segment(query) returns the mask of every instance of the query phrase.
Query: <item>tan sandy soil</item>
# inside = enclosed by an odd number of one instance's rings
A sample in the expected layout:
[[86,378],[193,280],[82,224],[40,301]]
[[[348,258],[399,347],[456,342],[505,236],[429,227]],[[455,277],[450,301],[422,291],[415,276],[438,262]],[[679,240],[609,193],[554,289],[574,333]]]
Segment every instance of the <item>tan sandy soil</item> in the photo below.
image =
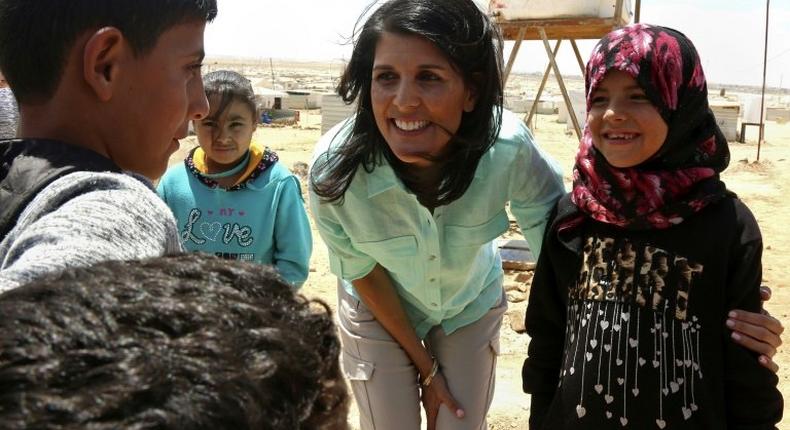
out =
[[[755,142],[731,143],[732,162],[723,177],[729,187],[745,201],[758,219],[764,236],[764,282],[773,288],[774,297],[766,306],[773,315],[782,320],[785,326],[790,326],[790,232],[787,225],[790,220],[790,201],[782,197],[790,192],[790,124],[780,124],[769,122],[766,128],[766,142],[762,147],[760,161],[756,162],[757,146]],[[525,429],[529,411],[529,397],[521,391],[520,368],[526,353],[527,336],[515,333],[510,327],[511,321],[523,321],[523,311],[526,306],[525,293],[518,291],[514,273],[506,273],[506,286],[512,288],[510,308],[502,326],[502,354],[498,363],[496,392],[489,415],[489,429]],[[276,151],[285,165],[290,168],[297,162],[309,163],[314,145],[320,135],[320,115],[318,111],[303,111],[301,126],[277,128],[259,127],[255,137]],[[565,173],[566,185],[570,182],[570,173],[577,145],[575,136],[565,134],[565,125],[555,123],[556,115],[540,116],[537,120],[534,132],[540,145],[560,163]],[[336,302],[335,277],[329,272],[326,247],[314,229],[314,247],[310,276],[302,291],[305,295],[322,299],[334,307]],[[790,339],[786,334],[783,339],[787,347],[781,349],[775,360],[780,364],[780,389],[786,398],[790,398],[790,351]],[[194,145],[194,138],[188,138],[182,144],[182,149],[172,157],[171,162],[179,162],[186,151]],[[357,429],[357,410],[353,406],[349,422]],[[779,429],[790,430],[790,424],[780,424]],[[789,413],[786,406],[785,417]]]

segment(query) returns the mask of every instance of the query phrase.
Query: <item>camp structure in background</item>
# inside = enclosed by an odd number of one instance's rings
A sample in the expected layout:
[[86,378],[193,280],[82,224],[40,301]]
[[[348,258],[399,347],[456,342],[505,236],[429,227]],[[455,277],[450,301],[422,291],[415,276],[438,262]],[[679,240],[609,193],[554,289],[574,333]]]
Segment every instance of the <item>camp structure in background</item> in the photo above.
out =
[[[505,80],[507,81],[521,44],[525,40],[542,40],[550,62],[543,75],[543,79],[529,112],[524,120],[529,124],[538,109],[540,98],[549,74],[552,69],[558,82],[569,117],[577,136],[581,136],[581,123],[556,62],[556,55],[563,40],[569,40],[576,56],[583,76],[585,62],[582,58],[576,43],[576,39],[598,39],[615,29],[631,23],[632,11],[630,0],[491,0],[489,4],[489,12],[500,27],[505,40],[514,40],[515,44],[508,60],[505,72]],[[638,23],[640,0],[637,0],[635,14]],[[553,50],[549,44],[549,40],[556,40]]]
[[353,115],[356,109],[356,103],[349,105],[348,106],[338,94],[325,94],[322,96],[321,109],[322,118],[321,127],[321,133],[323,134],[330,130],[336,124]]

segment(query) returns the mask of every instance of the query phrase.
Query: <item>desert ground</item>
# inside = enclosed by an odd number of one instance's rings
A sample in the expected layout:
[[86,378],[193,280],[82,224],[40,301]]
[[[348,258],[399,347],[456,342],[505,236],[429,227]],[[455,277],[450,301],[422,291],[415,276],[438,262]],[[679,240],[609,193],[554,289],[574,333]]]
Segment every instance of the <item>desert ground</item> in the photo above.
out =
[[[787,228],[790,210],[790,200],[782,197],[790,193],[790,123],[778,123],[768,121],[765,131],[765,142],[761,145],[760,158],[757,162],[756,130],[752,129],[747,133],[752,140],[745,143],[730,142],[731,162],[723,177],[729,188],[738,194],[753,211],[761,227],[764,239],[763,269],[764,283],[773,288],[773,299],[765,305],[770,312],[790,328],[790,232]],[[515,279],[521,272],[506,272],[505,284],[510,304],[501,329],[502,348],[497,367],[497,378],[495,395],[489,414],[489,428],[497,430],[512,429],[526,429],[529,412],[529,396],[521,391],[520,371],[529,340],[527,335],[518,333],[512,328],[522,324],[529,282],[521,282]],[[314,145],[320,136],[321,110],[302,110],[299,124],[290,126],[259,126],[255,138],[278,153],[282,163],[296,172],[303,171],[303,167],[294,169],[296,163],[309,163]],[[566,125],[558,123],[556,115],[537,115],[533,128],[540,146],[559,162],[563,170],[567,188],[578,143],[576,137],[566,131]],[[336,280],[329,270],[326,247],[314,228],[314,247],[309,278],[301,292],[307,296],[322,299],[333,307],[336,303]],[[790,330],[783,337],[785,343],[775,358],[780,366],[780,388],[786,399],[790,397]],[[181,149],[171,159],[171,163],[180,162],[187,151],[196,145],[193,136],[182,141]],[[353,405],[348,421],[355,430],[358,422],[356,409]],[[515,228],[506,234],[506,238],[517,238],[521,235]],[[778,428],[790,430],[790,417]],[[784,416],[790,416],[787,405]],[[307,189],[303,177],[303,191]],[[531,277],[522,275],[520,279]]]

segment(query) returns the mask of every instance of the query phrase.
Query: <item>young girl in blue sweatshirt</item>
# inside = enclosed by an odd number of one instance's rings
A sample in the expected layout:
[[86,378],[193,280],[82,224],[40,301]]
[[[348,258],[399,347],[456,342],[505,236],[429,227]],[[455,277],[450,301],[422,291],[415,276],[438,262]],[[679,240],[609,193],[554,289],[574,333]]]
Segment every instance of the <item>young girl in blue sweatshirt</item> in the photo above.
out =
[[189,153],[183,164],[171,167],[159,182],[158,192],[172,210],[178,222],[181,240],[185,250],[206,252],[227,259],[251,261],[275,266],[281,275],[294,286],[301,287],[308,275],[308,264],[312,249],[312,238],[298,179],[279,163],[277,155],[251,139],[258,123],[252,86],[249,81],[238,73],[230,71],[215,71],[204,76],[205,91],[211,107],[208,117],[194,121],[199,146]]
[[609,33],[596,45],[586,69],[587,123],[576,160],[572,192],[560,200],[549,222],[531,291],[526,322],[531,341],[523,372],[524,390],[532,394],[530,429],[773,429],[782,416],[783,402],[777,387],[777,375],[759,363],[756,355],[732,341],[727,322],[731,308],[759,312],[762,240],[754,215],[718,178],[729,162],[729,148],[708,106],[706,82],[696,50],[684,35],[668,28],[636,24]]

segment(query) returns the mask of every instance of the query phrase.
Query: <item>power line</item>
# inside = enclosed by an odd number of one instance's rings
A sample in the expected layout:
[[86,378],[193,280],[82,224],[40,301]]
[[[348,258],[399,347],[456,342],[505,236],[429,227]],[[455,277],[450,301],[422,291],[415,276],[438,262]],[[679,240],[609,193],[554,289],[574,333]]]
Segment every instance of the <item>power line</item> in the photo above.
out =
[[[766,62],[769,63],[773,60],[774,60],[790,52],[790,48],[788,48],[772,57],[767,59]],[[733,73],[740,73],[754,70],[755,69],[760,66],[760,64],[756,64],[739,70],[737,70]]]

